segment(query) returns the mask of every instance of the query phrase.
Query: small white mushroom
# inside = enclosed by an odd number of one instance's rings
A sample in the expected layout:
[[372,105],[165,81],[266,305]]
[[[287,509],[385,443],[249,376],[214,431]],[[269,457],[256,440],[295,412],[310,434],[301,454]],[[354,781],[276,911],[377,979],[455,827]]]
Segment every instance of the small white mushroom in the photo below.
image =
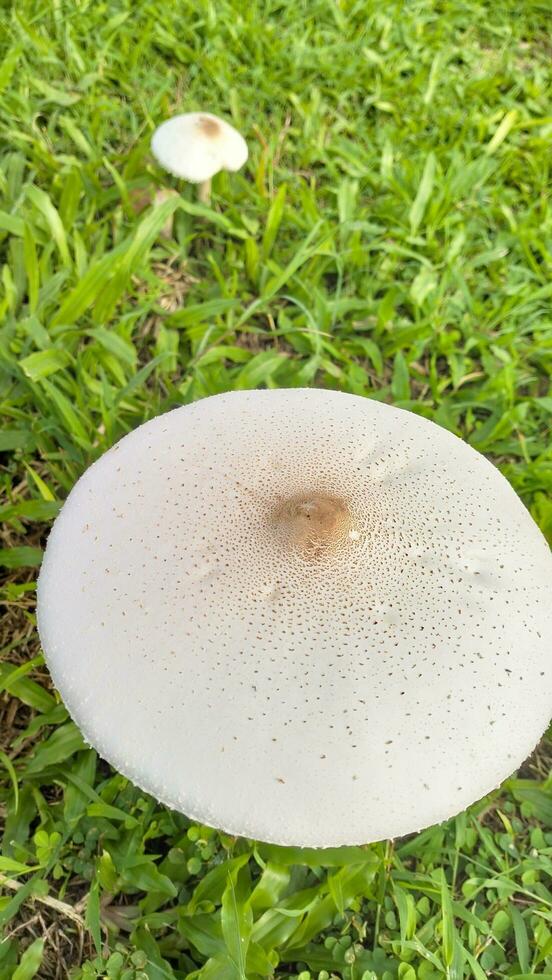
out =
[[238,392],[212,397],[173,411],[139,427],[93,464],[76,484],[52,529],[38,585],[38,623],[48,666],[73,718],[99,753],[142,788],[191,817],[236,834],[284,844],[330,846],[400,836],[450,817],[494,788],[528,756],[549,721],[552,689],[552,560],[544,538],[516,494],[494,466],[454,435],[421,417],[368,399],[315,389]]
[[199,112],[178,115],[162,123],[154,132],[151,144],[152,151],[158,162],[168,171],[176,176],[200,185],[198,195],[201,201],[206,202],[210,201],[211,178],[221,170],[237,171],[244,165],[248,157],[248,150],[246,142],[239,132],[225,121],[212,114]]

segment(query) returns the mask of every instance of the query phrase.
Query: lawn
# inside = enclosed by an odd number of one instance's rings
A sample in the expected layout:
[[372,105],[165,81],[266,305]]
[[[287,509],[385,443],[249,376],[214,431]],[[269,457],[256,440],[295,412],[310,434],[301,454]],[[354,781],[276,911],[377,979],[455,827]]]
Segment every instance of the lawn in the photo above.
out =
[[[552,743],[547,738],[501,788],[448,822],[403,839],[335,851],[301,851],[232,838],[165,809],[114,772],[85,743],[50,684],[34,626],[35,581],[49,526],[76,479],[110,445],[146,419],[204,396],[233,389],[318,385],[382,400],[422,414],[463,437],[499,467],[552,540],[551,370],[552,366],[550,148],[552,142],[550,8],[547,0],[422,0],[382,3],[375,0],[167,0],[56,0],[3,3],[0,76],[1,183],[0,476],[2,627],[0,637],[0,928],[0,980],[71,978],[245,980],[263,977],[368,980],[552,976]],[[148,148],[153,128],[175,111],[207,109],[229,119],[249,141],[250,159],[243,172],[216,176],[210,207],[156,166]],[[154,207],[155,191],[174,186],[182,194]],[[172,218],[170,238],[160,233]]]

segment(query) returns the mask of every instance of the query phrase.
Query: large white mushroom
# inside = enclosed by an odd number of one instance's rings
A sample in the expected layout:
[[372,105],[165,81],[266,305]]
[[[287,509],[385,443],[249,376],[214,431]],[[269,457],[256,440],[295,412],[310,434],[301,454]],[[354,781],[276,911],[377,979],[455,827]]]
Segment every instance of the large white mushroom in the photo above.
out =
[[225,121],[210,113],[193,112],[175,116],[161,124],[154,132],[151,144],[152,152],[159,163],[169,172],[190,182],[199,184],[199,199],[205,202],[209,202],[212,177],[221,170],[238,171],[245,163],[248,156],[247,144],[239,132]]
[[528,756],[547,724],[551,713],[552,562],[545,540],[518,497],[493,465],[451,433],[411,413],[360,397],[313,389],[226,393],[170,412],[139,427],[91,465],[68,497],[49,539],[38,587],[38,621],[47,663],[73,718],[101,755],[142,788],[177,810],[229,832],[285,844],[323,846],[365,842],[402,835],[450,817],[494,788]]

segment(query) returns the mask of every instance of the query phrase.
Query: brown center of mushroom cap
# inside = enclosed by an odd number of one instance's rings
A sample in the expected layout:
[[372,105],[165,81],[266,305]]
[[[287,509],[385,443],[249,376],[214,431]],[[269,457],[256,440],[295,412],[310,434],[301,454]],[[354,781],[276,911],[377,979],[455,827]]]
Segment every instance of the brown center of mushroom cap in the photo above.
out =
[[220,134],[221,128],[218,122],[214,119],[207,116],[201,116],[197,123],[198,127],[204,135],[211,138],[215,138]]
[[345,500],[326,494],[315,493],[311,495],[300,495],[282,500],[275,507],[271,516],[271,525],[289,550],[299,552],[303,558],[310,560],[322,558],[331,553],[348,540],[352,525],[351,515]]

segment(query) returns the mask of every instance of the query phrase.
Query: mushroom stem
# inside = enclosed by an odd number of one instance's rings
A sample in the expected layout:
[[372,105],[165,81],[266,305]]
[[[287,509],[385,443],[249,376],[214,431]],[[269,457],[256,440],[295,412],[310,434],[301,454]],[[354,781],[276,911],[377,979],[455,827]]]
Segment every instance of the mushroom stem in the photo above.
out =
[[199,184],[198,193],[198,198],[201,203],[208,204],[210,203],[211,193],[211,177]]

